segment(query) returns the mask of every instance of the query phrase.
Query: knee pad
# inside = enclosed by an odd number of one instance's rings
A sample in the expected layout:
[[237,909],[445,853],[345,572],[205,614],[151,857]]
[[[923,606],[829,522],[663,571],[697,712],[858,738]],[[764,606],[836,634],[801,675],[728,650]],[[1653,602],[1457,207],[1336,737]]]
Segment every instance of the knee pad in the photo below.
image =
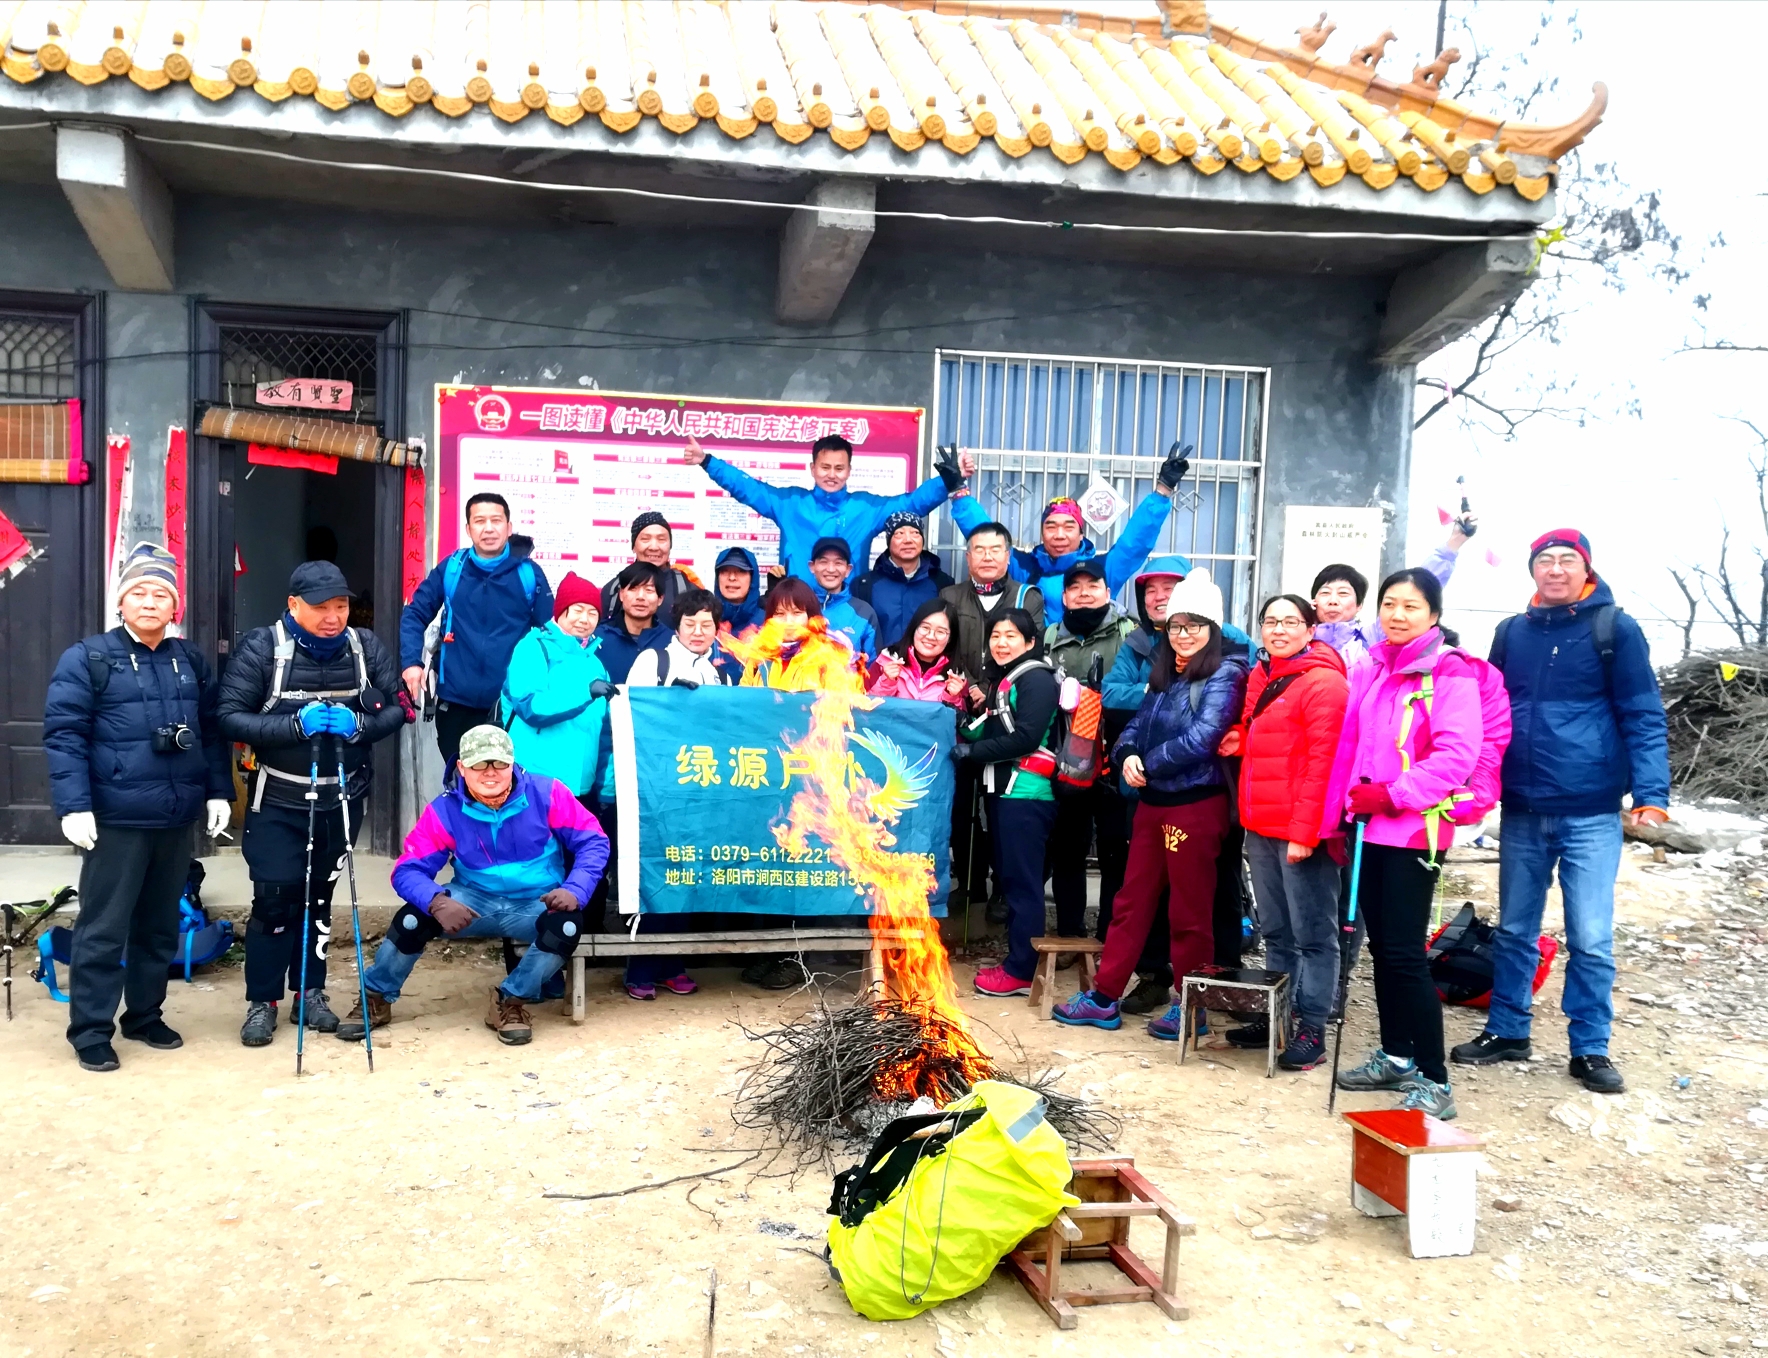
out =
[[247,926],[247,933],[266,935],[278,935],[298,928],[303,906],[303,889],[299,883],[255,883],[252,907]]
[[584,911],[578,909],[567,911],[544,910],[536,924],[535,946],[542,951],[564,958],[571,957],[584,934]]
[[444,931],[439,923],[431,916],[414,905],[406,903],[394,916],[387,936],[401,953],[412,955],[420,953],[430,940],[443,935]]

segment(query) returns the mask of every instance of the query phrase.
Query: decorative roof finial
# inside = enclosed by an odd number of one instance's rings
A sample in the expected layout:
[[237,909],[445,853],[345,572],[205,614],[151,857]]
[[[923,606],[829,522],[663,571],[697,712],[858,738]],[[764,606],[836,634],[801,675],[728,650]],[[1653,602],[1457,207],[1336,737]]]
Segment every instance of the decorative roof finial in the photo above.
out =
[[1397,37],[1393,29],[1386,29],[1372,42],[1353,51],[1349,59],[1350,64],[1362,66],[1372,74],[1384,58],[1387,45]]
[[1296,30],[1302,47],[1310,53],[1317,54],[1335,30],[1337,25],[1329,21],[1326,11],[1322,11],[1315,27]]
[[1435,92],[1440,91],[1442,82],[1446,77],[1451,66],[1459,61],[1461,56],[1458,49],[1453,47],[1443,50],[1432,63],[1413,69],[1413,83]]

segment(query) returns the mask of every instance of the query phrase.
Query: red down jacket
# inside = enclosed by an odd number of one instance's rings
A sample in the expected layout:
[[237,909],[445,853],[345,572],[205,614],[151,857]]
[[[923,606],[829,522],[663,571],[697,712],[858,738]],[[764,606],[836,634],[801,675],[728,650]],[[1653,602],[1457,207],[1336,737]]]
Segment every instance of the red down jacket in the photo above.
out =
[[[1329,780],[1344,719],[1349,689],[1344,661],[1334,648],[1316,640],[1296,655],[1283,659],[1266,658],[1252,667],[1241,720],[1235,729],[1240,734],[1243,763],[1239,785],[1240,817],[1246,829],[1268,837],[1314,847],[1319,841]],[[1267,687],[1287,676],[1294,676],[1257,718],[1250,719]]]

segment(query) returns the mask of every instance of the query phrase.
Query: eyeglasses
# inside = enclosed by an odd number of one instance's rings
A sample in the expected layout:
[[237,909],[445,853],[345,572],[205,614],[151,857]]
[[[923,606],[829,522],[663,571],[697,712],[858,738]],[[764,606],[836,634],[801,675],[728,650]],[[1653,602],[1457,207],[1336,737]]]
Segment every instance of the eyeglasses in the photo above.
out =
[[1184,637],[1207,635],[1209,628],[1209,624],[1195,624],[1173,623],[1167,629],[1170,635]]
[[942,624],[923,623],[916,630],[916,635],[931,638],[945,638],[950,636],[950,627]]
[[1261,621],[1261,625],[1265,630],[1280,631],[1305,631],[1309,624],[1302,618],[1267,618]]
[[1583,564],[1583,558],[1575,553],[1565,553],[1551,554],[1545,553],[1535,558],[1536,564],[1545,566],[1551,569],[1568,570],[1575,569]]
[[509,761],[495,760],[485,760],[467,766],[470,771],[481,773],[488,771],[501,771],[509,769],[511,765]]

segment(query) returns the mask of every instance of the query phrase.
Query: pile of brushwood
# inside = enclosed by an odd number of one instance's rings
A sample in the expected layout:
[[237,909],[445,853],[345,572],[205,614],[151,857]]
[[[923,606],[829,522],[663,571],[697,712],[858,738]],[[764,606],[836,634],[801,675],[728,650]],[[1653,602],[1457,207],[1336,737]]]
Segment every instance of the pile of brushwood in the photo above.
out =
[[[974,1078],[1020,1083],[1045,1098],[1047,1119],[1073,1149],[1106,1151],[1120,1131],[1118,1120],[1098,1104],[1055,1090],[1056,1072],[1025,1073],[1024,1078],[1003,1070],[978,1047],[974,1037],[941,1015],[888,998],[871,998],[833,1008],[823,1001],[808,1013],[778,1029],[744,1034],[765,1047],[760,1059],[744,1071],[733,1114],[739,1126],[770,1135],[782,1149],[803,1163],[864,1148],[889,1117],[903,1113],[915,1098],[924,1096],[940,1107],[967,1093]],[[916,1072],[911,1086],[904,1088],[903,1072]]]
[[1669,725],[1669,750],[1673,786],[1690,801],[1719,798],[1735,801],[1754,813],[1768,813],[1768,648],[1745,648],[1693,653],[1660,673],[1660,681]]

